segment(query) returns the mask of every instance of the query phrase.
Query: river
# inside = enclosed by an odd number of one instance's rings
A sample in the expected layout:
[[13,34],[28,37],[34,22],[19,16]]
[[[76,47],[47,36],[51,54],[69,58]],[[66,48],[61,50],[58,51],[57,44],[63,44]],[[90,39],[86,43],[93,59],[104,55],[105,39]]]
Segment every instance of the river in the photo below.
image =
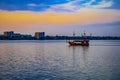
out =
[[1,40],[0,43],[0,80],[120,80],[120,40],[91,40],[89,46],[70,46],[63,40],[37,40]]

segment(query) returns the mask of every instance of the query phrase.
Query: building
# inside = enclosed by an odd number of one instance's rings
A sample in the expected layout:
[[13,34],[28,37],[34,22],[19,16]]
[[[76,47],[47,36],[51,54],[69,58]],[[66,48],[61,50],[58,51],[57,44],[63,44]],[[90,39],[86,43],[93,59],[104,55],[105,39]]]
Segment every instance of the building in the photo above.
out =
[[37,38],[37,39],[45,37],[45,32],[35,32],[35,38]]
[[4,36],[10,37],[14,36],[14,31],[5,31],[4,34]]

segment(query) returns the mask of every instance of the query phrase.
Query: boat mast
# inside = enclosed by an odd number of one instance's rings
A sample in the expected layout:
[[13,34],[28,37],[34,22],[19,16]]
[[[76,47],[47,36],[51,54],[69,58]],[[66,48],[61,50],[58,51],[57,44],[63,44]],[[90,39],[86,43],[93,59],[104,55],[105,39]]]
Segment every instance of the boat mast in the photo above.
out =
[[75,32],[73,30],[73,41],[75,38]]
[[83,37],[84,41],[86,37],[86,33],[84,29]]
[[86,34],[85,29],[84,31],[84,35],[83,35],[85,38]]
[[73,30],[73,37],[75,37],[75,32]]

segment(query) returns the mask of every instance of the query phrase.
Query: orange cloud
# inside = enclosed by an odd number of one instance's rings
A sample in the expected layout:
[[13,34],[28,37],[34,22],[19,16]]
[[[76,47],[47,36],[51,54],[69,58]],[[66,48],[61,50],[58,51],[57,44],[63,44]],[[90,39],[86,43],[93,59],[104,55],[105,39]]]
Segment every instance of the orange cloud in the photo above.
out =
[[8,23],[9,25],[9,23],[16,24],[68,24],[72,23],[81,24],[89,24],[100,23],[120,21],[120,13],[119,15],[120,11],[118,10],[99,10],[91,9],[93,10],[89,9],[80,9],[82,10],[74,13],[62,13],[50,12],[42,13],[28,12],[18,11],[14,12],[0,11],[0,23],[4,23],[4,24]]

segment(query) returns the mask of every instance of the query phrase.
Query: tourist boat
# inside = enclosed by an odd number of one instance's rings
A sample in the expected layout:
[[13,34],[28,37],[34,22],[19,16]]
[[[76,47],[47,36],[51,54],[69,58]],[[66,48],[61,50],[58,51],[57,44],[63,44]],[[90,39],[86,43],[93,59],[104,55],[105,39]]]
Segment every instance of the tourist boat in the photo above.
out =
[[[82,36],[83,36],[83,40],[75,40],[67,42],[71,45],[70,46],[80,45],[83,46],[89,46],[89,40],[85,39],[86,35],[85,30],[84,33]],[[74,38],[75,34],[73,31],[73,36]]]
[[71,41],[67,42],[71,45],[70,46],[80,45],[83,46],[89,46],[89,40],[73,40],[75,41]]

